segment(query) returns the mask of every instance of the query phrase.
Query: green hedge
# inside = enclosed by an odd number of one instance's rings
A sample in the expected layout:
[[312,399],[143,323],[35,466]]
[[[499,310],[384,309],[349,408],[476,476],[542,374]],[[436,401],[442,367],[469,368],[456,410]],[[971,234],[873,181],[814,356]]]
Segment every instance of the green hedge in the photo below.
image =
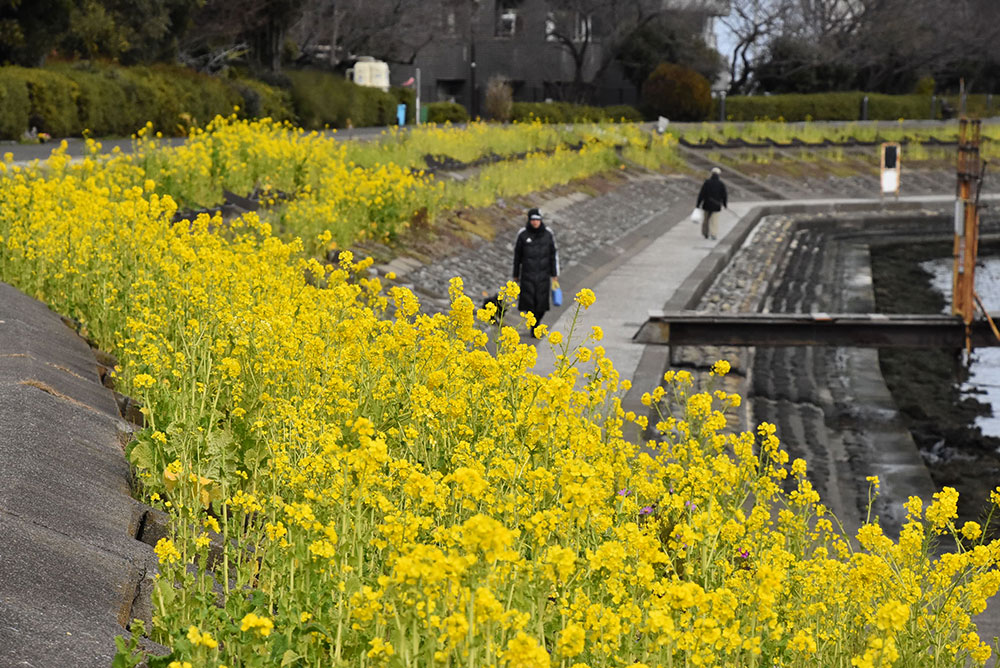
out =
[[80,129],[77,108],[80,91],[78,86],[70,80],[55,72],[18,67],[10,67],[0,70],[0,77],[6,90],[12,92],[15,100],[28,105],[15,112],[18,120],[25,120],[19,128],[12,128],[13,134],[4,136],[17,139],[25,131],[34,126],[40,132],[46,132],[55,136],[65,136],[79,133]]
[[239,92],[243,99],[240,115],[247,118],[260,118],[269,117],[278,121],[294,120],[296,116],[289,91],[273,86],[252,78],[237,76],[230,80],[230,84]]
[[[856,92],[841,92],[837,93],[736,96],[727,97],[725,103],[726,119],[735,121],[774,120],[797,121],[812,120],[821,121],[830,120],[851,121],[860,120],[863,97],[868,96],[868,120],[927,119],[931,117],[931,96],[921,95],[890,95]],[[973,113],[985,113],[986,96],[970,96],[969,111]],[[716,98],[712,119],[717,119],[719,114],[719,102]],[[935,107],[937,119],[942,117],[940,99]],[[953,108],[958,110],[957,98],[948,98]]]
[[377,89],[359,86],[338,75],[317,70],[286,71],[290,86],[291,97],[298,116],[298,121],[305,129],[318,129],[328,126],[337,128],[385,125],[395,124],[396,114],[396,96],[392,93],[387,93]]
[[10,139],[19,137],[28,127],[31,105],[27,86],[22,78],[11,76],[6,73],[9,68],[0,69],[0,137]]
[[181,67],[165,66],[127,68],[104,66],[62,64],[43,69],[15,67],[0,67],[0,136],[15,140],[32,127],[57,137],[82,135],[86,131],[97,136],[129,135],[149,121],[164,134],[182,134],[190,124],[205,124],[217,114],[227,115],[244,102],[244,97],[234,85],[221,79],[199,74]]
[[623,117],[627,121],[639,121],[643,120],[642,114],[635,108],[627,105],[618,105],[607,107],[599,107],[561,102],[547,102],[539,103],[515,102],[513,106],[512,120],[519,122],[527,122],[537,118],[546,123],[568,123],[620,121]]
[[443,123],[447,122],[456,123],[464,123],[469,121],[469,116],[464,106],[453,102],[434,102],[425,105],[427,109],[427,121],[430,123]]
[[151,121],[155,129],[167,135],[184,134],[191,125],[203,126],[217,115],[230,115],[237,106],[241,117],[269,117],[279,120],[296,120],[307,128],[384,125],[396,123],[396,104],[407,102],[409,123],[414,119],[414,92],[406,89],[389,92],[358,86],[333,73],[314,71],[290,72],[282,79],[288,90],[235,73],[228,77],[212,77],[178,66],[123,67],[90,63],[63,63],[44,68],[0,67],[0,138],[17,139],[32,127],[57,137],[82,135],[86,131],[95,136],[128,136]]

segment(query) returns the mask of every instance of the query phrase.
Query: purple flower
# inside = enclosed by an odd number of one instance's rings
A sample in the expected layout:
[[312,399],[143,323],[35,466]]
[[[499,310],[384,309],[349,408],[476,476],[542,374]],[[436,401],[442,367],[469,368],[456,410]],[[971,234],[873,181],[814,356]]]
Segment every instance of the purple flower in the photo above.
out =
[[653,507],[651,506],[646,506],[642,508],[639,510],[640,515],[648,515],[653,513]]
[[617,492],[617,495],[622,496],[627,496],[631,494],[631,491],[627,489],[623,488]]
[[739,556],[744,559],[749,559],[750,557],[750,551],[746,549],[740,549],[739,552]]

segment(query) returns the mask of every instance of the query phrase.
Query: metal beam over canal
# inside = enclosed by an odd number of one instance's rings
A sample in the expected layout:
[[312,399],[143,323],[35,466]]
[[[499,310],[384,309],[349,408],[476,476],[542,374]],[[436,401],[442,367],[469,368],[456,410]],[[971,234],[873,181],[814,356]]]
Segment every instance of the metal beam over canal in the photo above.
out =
[[[883,347],[926,348],[931,347],[964,348],[966,344],[966,328],[960,316],[934,315],[793,313],[747,313],[727,315],[714,313],[675,312],[652,314],[633,337],[634,343],[659,345],[808,346]],[[971,322],[969,332],[972,348],[1000,346],[1000,341],[984,319]]]

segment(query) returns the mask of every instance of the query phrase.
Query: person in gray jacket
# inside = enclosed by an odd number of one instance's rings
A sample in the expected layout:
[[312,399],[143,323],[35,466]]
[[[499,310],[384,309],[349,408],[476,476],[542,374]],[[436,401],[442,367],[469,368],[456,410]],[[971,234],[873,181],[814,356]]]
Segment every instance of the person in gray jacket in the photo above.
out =
[[717,167],[713,167],[709,178],[705,180],[700,190],[696,206],[704,211],[702,226],[702,233],[705,238],[717,239],[718,230],[718,216],[722,208],[728,208],[727,189],[720,177],[721,169]]

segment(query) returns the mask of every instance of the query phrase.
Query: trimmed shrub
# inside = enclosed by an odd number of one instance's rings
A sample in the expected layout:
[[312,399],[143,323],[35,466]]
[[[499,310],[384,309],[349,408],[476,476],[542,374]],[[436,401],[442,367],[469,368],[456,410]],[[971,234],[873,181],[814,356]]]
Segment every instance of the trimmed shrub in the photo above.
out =
[[295,118],[291,96],[288,91],[251,78],[237,77],[228,81],[229,85],[233,87],[241,96],[243,100],[239,116],[243,118],[262,118],[269,117],[279,121],[291,120]]
[[78,88],[77,111],[79,126],[73,130],[73,135],[87,131],[96,136],[127,136],[134,132],[145,123],[140,119],[137,108],[127,97],[119,81],[109,75],[110,70],[84,65],[61,65],[52,68],[74,82]]
[[618,122],[622,121],[629,122],[640,122],[644,120],[643,114],[635,107],[628,105],[614,105],[605,107],[601,110],[609,121]]
[[512,120],[519,122],[529,122],[536,119],[544,123],[553,123],[568,122],[567,115],[567,103],[554,102],[546,103],[524,102],[515,102],[512,106]]
[[357,86],[352,107],[351,124],[356,127],[365,127],[395,125],[397,120],[396,111],[396,99],[391,93],[384,92],[376,88]]
[[641,95],[645,111],[652,116],[663,116],[675,121],[701,121],[708,117],[712,108],[711,86],[705,77],[689,67],[667,63],[660,63],[643,83]]
[[320,129],[327,126],[335,127],[387,125],[395,122],[395,96],[374,88],[359,86],[336,74],[317,70],[298,70],[285,73],[291,83],[291,96],[300,124],[307,129]]
[[[984,118],[996,115],[996,108],[1000,98],[988,100],[987,95],[984,94],[966,95],[966,111],[969,116],[975,118]],[[937,106],[939,119],[941,117],[940,100],[945,100],[955,112],[956,116],[961,108],[961,100],[959,95],[950,95],[948,96],[939,96],[939,102]]]
[[226,85],[221,79],[198,73],[192,70],[177,66],[155,65],[150,67],[136,67],[125,70],[134,77],[145,80],[157,93],[159,108],[157,128],[165,133],[184,134],[190,125],[205,125],[217,115],[227,116],[244,100],[235,89]]
[[468,122],[469,118],[467,111],[463,106],[457,103],[449,102],[434,102],[426,105],[427,109],[427,121],[430,123],[443,123],[447,122],[456,123],[463,123]]
[[[415,121],[415,92],[408,88],[393,88],[389,93],[356,85],[334,73],[315,70],[290,71],[272,80],[276,86],[238,72],[226,78],[204,75],[180,66],[123,67],[90,62],[60,63],[44,68],[0,67],[0,138],[19,139],[32,125],[55,136],[78,136],[87,131],[94,136],[129,136],[150,121],[156,130],[168,135],[184,134],[192,125],[204,126],[217,115],[229,116],[238,105],[240,118],[272,118],[276,120],[294,120],[304,128],[395,125],[397,104],[406,103],[408,124]],[[559,102],[551,103],[512,103],[511,118],[518,121],[571,122],[638,121],[642,117],[635,108],[622,105],[603,108]],[[428,103],[428,122],[468,122],[468,115],[463,106],[453,103]]]
[[[862,101],[866,94],[862,92],[835,92],[835,93],[752,96],[734,96],[726,98],[726,120],[740,121],[769,120],[801,121],[810,120],[831,120],[852,121],[859,120],[861,116]],[[869,93],[868,116],[869,120],[924,119],[931,117],[931,96],[913,95],[890,95]]]
[[79,96],[79,89],[73,81],[54,71],[32,68],[8,67],[3,69],[3,76],[17,86],[23,86],[26,91],[29,103],[27,121],[11,138],[19,138],[24,132],[32,127],[37,127],[38,131],[61,137],[80,133],[81,128],[77,110],[77,100]]
[[930,117],[931,96],[915,95],[900,95],[868,94],[869,99],[868,108],[868,119],[873,120],[922,119]]
[[0,137],[11,139],[19,138],[28,127],[28,122],[30,114],[30,100],[26,83],[23,78],[10,75],[12,68],[0,68]]

